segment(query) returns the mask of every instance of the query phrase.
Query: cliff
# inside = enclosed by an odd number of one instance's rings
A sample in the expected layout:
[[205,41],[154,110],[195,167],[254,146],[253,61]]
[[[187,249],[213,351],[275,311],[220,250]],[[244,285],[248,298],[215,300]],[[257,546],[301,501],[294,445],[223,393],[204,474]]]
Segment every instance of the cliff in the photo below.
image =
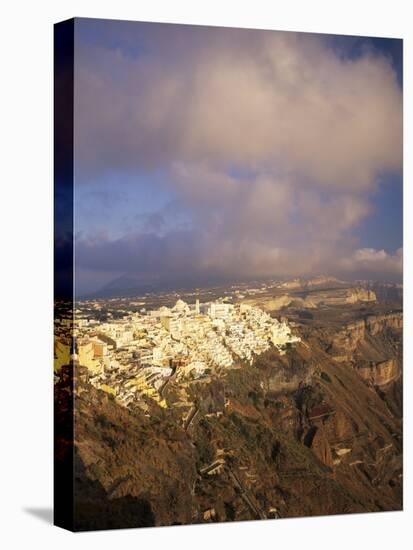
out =
[[401,371],[400,366],[397,360],[395,358],[377,362],[371,362],[367,365],[363,365],[358,368],[358,373],[362,379],[376,386],[384,386],[395,381],[400,377]]
[[[402,503],[401,314],[390,313],[386,315],[370,315],[329,333],[312,326],[301,334],[303,340],[283,356],[272,350],[260,355],[252,365],[243,365],[217,373],[213,377],[184,384],[172,380],[163,393],[168,406],[165,410],[149,400],[147,412],[123,408],[109,395],[92,387],[79,366],[76,373],[75,442],[76,529],[182,524],[286,517],[402,509]],[[67,399],[67,389],[63,378],[56,387],[56,398]],[[63,437],[59,440],[61,449],[68,449]]]
[[402,313],[391,313],[384,315],[372,315],[366,318],[366,327],[369,333],[374,336],[387,329],[402,330],[403,328],[403,317]]
[[354,363],[363,379],[378,385],[384,385],[398,378],[401,374],[402,353],[401,342],[403,323],[403,317],[402,312],[379,315],[369,315],[365,318],[347,324],[336,333],[332,339],[330,351],[337,361]]
[[[274,311],[291,306],[306,309],[314,309],[320,306],[327,306],[332,307],[357,304],[358,303],[364,303],[375,302],[377,299],[374,291],[359,287],[352,287],[350,288],[330,288],[322,290],[313,290],[297,293],[292,292],[283,294],[244,300],[245,303],[256,305],[267,311]],[[293,286],[285,288],[296,288]]]

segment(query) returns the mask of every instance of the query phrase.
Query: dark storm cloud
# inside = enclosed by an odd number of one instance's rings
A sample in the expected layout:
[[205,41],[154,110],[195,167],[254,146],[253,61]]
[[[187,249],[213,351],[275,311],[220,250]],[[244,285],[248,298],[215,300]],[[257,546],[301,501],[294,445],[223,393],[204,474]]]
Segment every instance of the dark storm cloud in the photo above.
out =
[[194,264],[194,259],[197,254],[197,246],[196,237],[193,233],[180,231],[170,233],[162,237],[154,233],[133,234],[114,240],[108,240],[104,238],[93,240],[80,240],[77,247],[77,262],[84,268],[91,270],[111,271],[115,270],[124,273],[139,273],[147,275],[155,272],[167,270],[177,271],[191,269]]

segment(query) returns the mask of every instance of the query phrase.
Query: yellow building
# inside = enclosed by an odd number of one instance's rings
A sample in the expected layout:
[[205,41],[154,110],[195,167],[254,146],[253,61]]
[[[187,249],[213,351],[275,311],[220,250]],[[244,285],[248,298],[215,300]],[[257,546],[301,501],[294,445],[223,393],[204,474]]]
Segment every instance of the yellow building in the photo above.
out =
[[93,341],[86,339],[88,340],[77,340],[76,348],[79,365],[82,366],[87,367],[89,371],[96,374],[102,372],[102,368],[101,364],[95,357],[95,352],[94,345]]
[[61,367],[70,363],[70,355],[71,349],[70,340],[64,339],[57,339],[56,337],[54,344],[54,368],[55,372],[59,371]]

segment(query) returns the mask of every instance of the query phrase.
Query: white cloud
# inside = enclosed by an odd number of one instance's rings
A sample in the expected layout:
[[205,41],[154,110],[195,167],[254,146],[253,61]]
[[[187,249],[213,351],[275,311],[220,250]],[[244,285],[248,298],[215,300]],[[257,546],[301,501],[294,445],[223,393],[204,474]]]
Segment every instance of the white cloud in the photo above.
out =
[[380,251],[373,248],[363,248],[361,249],[357,249],[350,257],[341,259],[341,266],[344,270],[352,272],[360,272],[374,274],[400,275],[402,273],[403,263],[403,249],[399,248],[395,253],[391,254],[382,249]]

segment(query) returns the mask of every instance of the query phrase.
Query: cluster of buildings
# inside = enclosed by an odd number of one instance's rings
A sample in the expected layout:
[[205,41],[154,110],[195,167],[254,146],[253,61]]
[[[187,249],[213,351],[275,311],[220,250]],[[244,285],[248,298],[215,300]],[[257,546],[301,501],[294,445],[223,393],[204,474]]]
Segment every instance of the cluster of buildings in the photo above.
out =
[[[167,406],[162,397],[164,387],[172,377],[179,381],[203,378],[212,372],[246,362],[252,364],[255,356],[259,355],[273,346],[283,354],[287,344],[300,340],[293,335],[287,323],[278,321],[257,307],[246,304],[232,304],[222,300],[201,304],[198,300],[190,305],[179,298],[172,308],[163,306],[158,309],[129,314],[120,319],[101,322],[79,315],[72,320],[74,337],[72,343],[63,337],[57,336],[55,346],[55,371],[71,359],[88,368],[91,382],[98,387],[114,395],[119,402],[126,406],[142,395],[154,399],[162,406]],[[65,329],[60,321],[56,331]]]

